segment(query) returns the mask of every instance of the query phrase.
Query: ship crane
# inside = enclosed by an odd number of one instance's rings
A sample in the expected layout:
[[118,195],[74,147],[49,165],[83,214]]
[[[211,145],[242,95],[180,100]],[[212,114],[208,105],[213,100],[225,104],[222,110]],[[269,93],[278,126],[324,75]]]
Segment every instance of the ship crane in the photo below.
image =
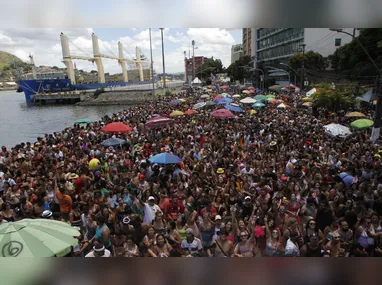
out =
[[118,41],[118,50],[119,52],[118,57],[109,56],[100,53],[98,38],[93,32],[92,35],[93,57],[70,55],[69,41],[67,36],[62,33],[60,34],[63,57],[63,62],[67,68],[67,72],[68,76],[73,84],[76,84],[75,73],[73,66],[73,59],[84,60],[95,62],[97,66],[98,76],[98,83],[105,83],[105,74],[103,65],[102,58],[106,58],[114,60],[117,60],[120,65],[121,65],[123,77],[124,82],[128,82],[128,77],[126,65],[127,62],[134,62],[138,68],[139,72],[140,81],[144,81],[142,62],[143,63],[149,62],[147,61],[141,60],[141,51],[139,47],[136,47],[136,60],[125,58],[124,56],[122,43]]

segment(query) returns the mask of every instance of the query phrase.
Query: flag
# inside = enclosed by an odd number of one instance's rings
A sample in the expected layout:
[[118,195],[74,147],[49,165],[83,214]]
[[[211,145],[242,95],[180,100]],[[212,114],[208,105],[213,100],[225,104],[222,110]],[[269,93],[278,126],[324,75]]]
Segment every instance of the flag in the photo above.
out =
[[216,84],[216,78],[213,74],[212,72],[211,75],[211,85],[215,86]]

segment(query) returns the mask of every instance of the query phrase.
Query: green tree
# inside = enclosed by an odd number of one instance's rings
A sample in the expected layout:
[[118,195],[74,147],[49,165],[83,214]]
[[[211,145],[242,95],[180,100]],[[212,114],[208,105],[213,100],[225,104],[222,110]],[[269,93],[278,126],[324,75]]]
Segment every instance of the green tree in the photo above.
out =
[[312,95],[313,101],[314,106],[321,108],[324,108],[330,111],[335,112],[341,110],[348,111],[350,107],[354,105],[357,101],[354,96],[354,89],[347,89],[340,87],[333,88],[331,84],[321,83],[313,86],[317,89],[316,93]]
[[[334,54],[328,57],[332,68],[351,79],[357,78],[360,76],[373,76],[377,75],[377,71],[364,51],[357,41],[354,40],[349,43],[342,46],[337,49]],[[378,61],[382,56],[382,45],[381,41],[382,35],[382,29],[370,28],[365,29],[360,29],[360,34],[358,37],[359,42],[363,45],[374,61],[378,63]]]
[[210,75],[212,71],[214,74],[221,73],[224,71],[223,65],[220,59],[214,59],[213,57],[211,58],[210,58],[199,67],[195,72],[195,76],[202,80],[206,80],[210,79]]
[[251,60],[252,60],[250,56],[243,56],[238,60],[231,64],[226,70],[228,75],[231,79],[232,80],[237,80],[242,81],[250,75],[249,69]]
[[289,65],[294,69],[296,70],[302,68],[302,63],[304,60],[304,64],[307,69],[318,71],[321,71],[325,70],[328,66],[328,62],[326,58],[325,58],[320,54],[316,52],[312,51],[307,51],[304,55],[301,53],[294,54],[293,56],[289,58],[288,65]]

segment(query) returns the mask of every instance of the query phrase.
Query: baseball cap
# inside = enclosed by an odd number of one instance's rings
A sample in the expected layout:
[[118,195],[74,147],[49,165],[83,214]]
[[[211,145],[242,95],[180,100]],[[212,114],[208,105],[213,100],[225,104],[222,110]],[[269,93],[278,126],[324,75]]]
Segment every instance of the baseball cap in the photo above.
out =
[[251,197],[250,196],[246,196],[244,200],[251,200]]
[[194,234],[194,233],[193,229],[189,228],[186,229],[186,234]]
[[215,220],[215,221],[220,220],[222,220],[222,217],[220,215],[216,215]]
[[156,199],[152,196],[149,196],[148,200],[151,201],[149,200],[154,200]]
[[144,180],[145,179],[145,175],[144,174],[140,174],[139,177],[140,180]]

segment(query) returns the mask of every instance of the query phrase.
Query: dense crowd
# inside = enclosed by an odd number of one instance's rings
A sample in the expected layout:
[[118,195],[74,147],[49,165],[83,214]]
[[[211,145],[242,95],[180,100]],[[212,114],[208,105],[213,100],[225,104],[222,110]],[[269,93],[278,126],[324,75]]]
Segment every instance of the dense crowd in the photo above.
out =
[[[311,110],[302,105],[301,98],[294,94],[277,94],[277,99],[282,99],[293,108],[280,109],[269,102],[254,115],[244,112],[231,119],[212,118],[209,113],[223,105],[213,105],[198,109],[198,114],[173,118],[172,123],[159,129],[145,128],[145,122],[157,114],[167,116],[176,109],[185,111],[201,100],[202,91],[189,95],[181,93],[158,100],[149,105],[133,107],[88,125],[75,125],[62,131],[41,137],[34,143],[22,143],[10,149],[3,147],[0,153],[0,224],[27,218],[43,218],[59,220],[80,228],[79,245],[73,249],[71,256],[175,257],[179,256],[242,257],[323,257],[382,256],[381,234],[382,192],[381,149],[368,140],[368,130],[356,131],[348,139],[336,139],[326,135],[322,126],[335,121],[347,124],[344,114],[334,114],[321,110],[313,116]],[[148,160],[151,156],[167,151],[183,159],[179,164],[152,164]],[[133,128],[132,132],[111,134],[100,131],[104,125],[120,120]],[[112,137],[127,139],[128,144],[116,147],[103,147],[100,142]],[[187,98],[176,107],[168,103],[175,98]]]

